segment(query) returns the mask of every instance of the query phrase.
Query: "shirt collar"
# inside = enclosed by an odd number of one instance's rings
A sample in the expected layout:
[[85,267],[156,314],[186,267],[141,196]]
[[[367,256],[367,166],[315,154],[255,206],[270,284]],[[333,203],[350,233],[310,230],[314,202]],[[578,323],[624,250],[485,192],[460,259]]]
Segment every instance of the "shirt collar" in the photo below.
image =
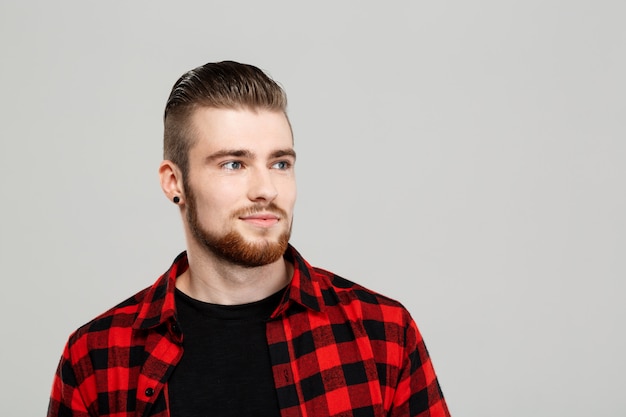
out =
[[[175,292],[176,278],[188,269],[187,255],[185,251],[176,257],[171,266],[153,285],[146,290],[138,309],[138,315],[133,325],[133,329],[148,329],[156,327],[175,317],[176,313],[175,304]],[[293,276],[282,302],[272,316],[274,318],[284,313],[294,303],[314,311],[319,312],[323,310],[323,300],[319,281],[316,278],[315,270],[299,253],[293,246],[289,245],[284,255],[285,259],[294,265]]]
[[287,289],[283,300],[271,318],[274,318],[283,313],[294,303],[298,304],[314,311],[321,312],[324,305],[320,286],[320,282],[316,278],[316,274],[314,269],[299,253],[293,246],[290,245],[283,257],[288,261],[294,265],[294,271],[292,279]]
[[147,329],[156,327],[176,316],[175,303],[175,292],[176,278],[188,269],[187,252],[183,252],[176,257],[171,266],[152,286],[145,290],[146,294],[142,298],[139,305],[138,314],[133,325],[133,329]]

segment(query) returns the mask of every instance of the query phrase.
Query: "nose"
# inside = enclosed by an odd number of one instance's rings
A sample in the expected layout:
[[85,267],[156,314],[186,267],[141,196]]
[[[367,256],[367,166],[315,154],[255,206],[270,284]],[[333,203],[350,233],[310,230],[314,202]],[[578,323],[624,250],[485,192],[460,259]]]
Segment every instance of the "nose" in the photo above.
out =
[[258,202],[271,202],[277,197],[278,193],[277,187],[275,185],[270,170],[264,169],[255,170],[250,177],[249,186],[248,197],[251,201]]

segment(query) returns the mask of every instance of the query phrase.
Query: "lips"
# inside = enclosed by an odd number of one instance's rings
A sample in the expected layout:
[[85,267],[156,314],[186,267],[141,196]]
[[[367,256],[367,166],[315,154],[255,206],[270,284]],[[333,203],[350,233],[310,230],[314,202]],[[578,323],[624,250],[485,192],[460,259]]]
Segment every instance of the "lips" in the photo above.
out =
[[240,217],[240,219],[249,224],[261,227],[269,227],[279,222],[279,218],[277,215],[270,213],[256,213],[254,214]]

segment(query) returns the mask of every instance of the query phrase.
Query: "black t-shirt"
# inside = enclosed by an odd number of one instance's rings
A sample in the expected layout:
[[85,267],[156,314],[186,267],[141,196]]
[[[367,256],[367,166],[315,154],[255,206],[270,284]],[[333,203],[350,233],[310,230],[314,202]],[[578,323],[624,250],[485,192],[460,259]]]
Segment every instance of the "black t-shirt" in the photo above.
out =
[[207,303],[196,300],[176,289],[176,302],[178,318],[183,334],[184,354],[168,382],[171,417],[227,417],[256,416],[263,417],[280,416],[266,336],[266,321],[281,301],[283,290],[261,301],[242,305],[226,306]]

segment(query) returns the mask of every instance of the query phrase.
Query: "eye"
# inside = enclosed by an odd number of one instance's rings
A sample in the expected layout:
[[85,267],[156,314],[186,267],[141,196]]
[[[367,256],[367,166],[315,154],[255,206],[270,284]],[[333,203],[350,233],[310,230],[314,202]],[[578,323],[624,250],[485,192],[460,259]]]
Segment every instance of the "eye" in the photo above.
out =
[[273,168],[280,170],[286,170],[290,168],[291,167],[291,163],[288,161],[278,161],[272,165],[272,169]]
[[230,161],[221,165],[222,167],[223,168],[227,170],[237,170],[242,168],[242,163],[239,161]]

